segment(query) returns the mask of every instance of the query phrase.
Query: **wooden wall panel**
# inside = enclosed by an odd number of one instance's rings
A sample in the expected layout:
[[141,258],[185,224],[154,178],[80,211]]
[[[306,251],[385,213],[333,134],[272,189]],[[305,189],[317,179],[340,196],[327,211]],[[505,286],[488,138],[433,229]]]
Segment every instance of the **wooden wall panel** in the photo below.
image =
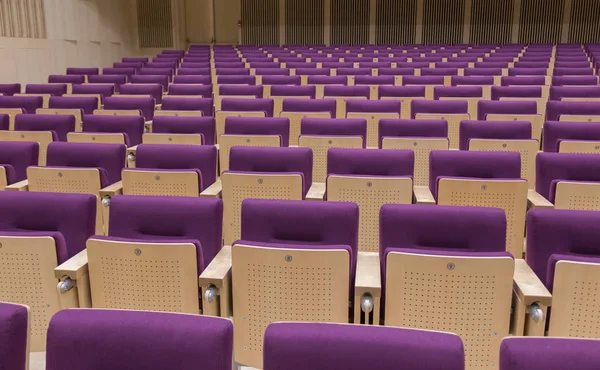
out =
[[416,42],[417,1],[418,0],[377,0],[376,23],[376,44],[410,44]]
[[564,7],[564,0],[522,0],[520,17],[519,32],[519,42],[524,43],[555,43],[560,42]]
[[569,36],[568,40],[572,43],[600,43],[600,1],[596,0],[572,0],[571,16],[570,23]]
[[279,44],[279,0],[242,0],[241,4],[242,24],[242,43],[247,44]]
[[174,40],[173,33],[173,26],[172,22],[173,16],[170,0],[137,0],[138,33],[139,37],[139,48],[168,48],[173,47]]
[[324,0],[285,0],[286,44],[324,44]]
[[510,43],[512,35],[512,24],[514,0],[472,0],[469,40],[470,43],[476,44],[499,43]]
[[463,32],[465,5],[465,0],[447,0],[443,1],[437,0],[423,0],[423,19],[422,42],[426,44],[453,44],[462,42]]
[[331,44],[367,44],[369,40],[370,4],[370,0],[331,0]]
[[0,37],[31,38],[46,38],[45,14],[44,9],[43,0],[0,0]]

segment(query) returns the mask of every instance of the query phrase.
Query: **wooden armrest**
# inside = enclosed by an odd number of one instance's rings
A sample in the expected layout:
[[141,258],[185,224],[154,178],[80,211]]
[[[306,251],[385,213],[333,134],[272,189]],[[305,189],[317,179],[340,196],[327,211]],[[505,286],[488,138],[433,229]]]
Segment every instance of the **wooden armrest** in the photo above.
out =
[[359,297],[366,293],[370,293],[374,297],[381,297],[381,282],[380,265],[379,254],[376,252],[359,252],[357,259],[355,287],[355,296]]
[[551,306],[552,300],[552,296],[551,294],[533,271],[527,264],[525,260],[521,259],[515,259],[514,283],[513,287],[521,302],[528,306],[536,302],[547,307]]
[[147,133],[152,132],[152,121],[145,121],[144,126],[144,132]]
[[215,182],[203,191],[200,194],[201,197],[213,197],[220,198],[222,194],[222,184],[221,179],[217,179]]
[[84,250],[79,253],[55,268],[54,272],[57,279],[60,279],[66,276],[73,280],[77,280],[83,275],[88,273],[88,261],[87,250]]
[[418,204],[435,205],[436,203],[435,199],[432,194],[430,190],[427,186],[414,186],[414,193],[415,203]]
[[162,104],[156,104],[155,106],[155,110],[161,110],[162,108]]
[[7,191],[28,191],[28,179],[6,186],[5,189]]
[[323,201],[325,197],[326,188],[326,184],[324,183],[318,183],[314,182],[311,186],[305,197],[306,200],[314,200]]
[[530,209],[542,208],[553,209],[554,205],[541,195],[534,190],[529,188],[527,197],[528,201],[527,208]]
[[209,285],[213,285],[219,289],[224,287],[225,280],[231,271],[232,263],[232,255],[231,246],[223,246],[219,253],[215,256],[211,262],[201,274],[199,278],[199,287],[208,287]]
[[123,187],[122,182],[123,181],[119,181],[104,188],[100,190],[100,195],[101,199],[113,197],[113,196],[122,194]]

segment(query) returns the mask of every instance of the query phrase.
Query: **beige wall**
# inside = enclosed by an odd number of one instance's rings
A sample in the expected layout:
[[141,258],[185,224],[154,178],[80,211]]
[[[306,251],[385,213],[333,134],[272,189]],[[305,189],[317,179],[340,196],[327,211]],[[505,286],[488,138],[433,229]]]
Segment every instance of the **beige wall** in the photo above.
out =
[[213,17],[213,7],[212,9],[213,0],[185,0],[185,16],[187,37],[192,44],[209,44],[213,38],[213,25],[212,21]]
[[215,0],[215,11],[216,33],[216,43],[223,44],[238,43],[238,34],[237,21],[241,19],[241,0]]
[[47,38],[43,39],[0,37],[0,83],[19,82],[23,84],[46,82],[48,74],[64,74],[67,67],[71,66],[90,67],[107,67],[124,56],[137,55],[135,0],[44,0],[45,25]]

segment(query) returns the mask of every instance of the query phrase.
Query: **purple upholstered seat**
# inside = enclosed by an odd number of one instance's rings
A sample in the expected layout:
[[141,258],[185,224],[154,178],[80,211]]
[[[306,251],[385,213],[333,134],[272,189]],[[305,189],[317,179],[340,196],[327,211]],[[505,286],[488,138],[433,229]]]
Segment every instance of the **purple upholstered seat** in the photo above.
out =
[[503,97],[526,98],[538,98],[542,97],[542,90],[541,86],[492,86],[491,91],[491,100],[498,100]]
[[362,137],[363,143],[363,148],[366,144],[367,124],[365,119],[324,118],[303,118],[301,121],[300,135],[317,136],[358,136]]
[[305,195],[312,185],[313,154],[311,148],[293,147],[240,147],[233,146],[230,151],[230,166],[228,170],[238,172],[297,173],[303,174],[303,194]]
[[549,94],[549,100],[562,100],[562,98],[600,98],[600,86],[569,86],[565,87],[561,86],[551,86]]
[[69,75],[88,75],[86,76],[95,75],[99,75],[99,70],[98,68],[88,67],[71,67],[66,69],[66,74]]
[[289,69],[285,68],[259,68],[255,69],[255,75],[280,76],[289,76],[290,72]]
[[209,116],[197,117],[171,116],[157,116],[153,118],[152,133],[162,133],[166,134],[170,133],[177,134],[201,134],[203,138],[203,145],[215,145],[215,134],[216,130],[214,117]]
[[79,75],[49,75],[48,78],[48,83],[69,84],[83,84],[85,81],[85,76]]
[[83,84],[81,85],[73,85],[72,92],[73,95],[84,94],[99,94],[103,103],[105,97],[109,97],[113,95],[115,91],[115,87],[114,84]]
[[125,138],[125,143],[127,147],[138,145],[142,142],[142,136],[144,132],[144,118],[140,116],[114,116],[92,115],[85,115],[83,118],[83,132],[94,133],[123,133]]
[[489,114],[516,115],[533,115],[537,114],[537,103],[534,101],[508,101],[492,100],[488,101],[482,100],[478,102],[478,107],[477,120],[486,120],[486,116]]
[[257,98],[263,98],[263,85],[221,85],[218,87],[219,95],[224,96],[254,96]]
[[263,74],[262,81],[262,85],[301,85],[301,76],[276,75],[269,75]]
[[554,76],[552,79],[552,86],[577,86],[598,85],[598,76]]
[[197,84],[210,85],[211,83],[211,76],[186,75],[182,76],[177,75],[173,77],[173,83],[176,84]]
[[347,76],[339,76],[319,75],[308,75],[307,81],[309,85],[347,85]]
[[460,86],[464,85],[467,86],[472,85],[479,86],[494,85],[494,76],[451,76],[451,86]]
[[560,142],[564,140],[585,140],[600,141],[600,122],[573,122],[551,121],[546,121],[543,128],[543,135],[544,139],[543,144],[543,152],[559,152]]
[[112,67],[115,68],[133,68],[138,69],[142,68],[145,64],[146,63],[140,62],[115,62]]
[[250,68],[259,69],[270,69],[268,68],[275,69],[279,69],[280,67],[280,63],[278,62],[274,62],[268,61],[270,62],[252,62],[248,64],[250,64]]
[[[187,61],[189,62],[182,62],[180,66],[182,68],[209,68],[211,67],[210,62],[191,62]],[[243,63],[240,63],[241,65],[235,67],[242,67],[244,66]]]
[[508,71],[508,75],[511,76],[544,76],[548,75],[547,68],[510,68]]
[[155,75],[168,76],[170,81],[171,80],[174,73],[172,68],[142,68],[138,70],[138,74],[141,75]]
[[[240,61],[230,62],[223,62],[215,61],[215,68],[220,69],[238,68],[245,69],[245,63]],[[190,62],[185,62],[188,63]]]
[[159,84],[163,87],[163,91],[167,91],[169,84],[169,80],[168,76],[152,75],[132,75],[130,78],[130,82],[133,84]]
[[378,71],[378,76],[414,76],[415,74],[415,68],[410,67],[410,68],[405,67],[403,68],[379,68]]
[[[137,74],[135,73],[140,71],[138,69],[137,72],[135,68],[103,68],[102,73],[102,75],[121,75],[129,77],[130,76],[135,74]],[[88,76],[88,82],[91,82],[89,78]]]
[[109,110],[139,110],[142,116],[147,120],[152,120],[154,116],[155,103],[155,99],[151,97],[127,98],[121,98],[114,96],[105,98],[104,103],[104,109]]
[[362,68],[390,68],[391,66],[391,62],[384,62],[378,61],[380,62],[359,62],[359,67]]
[[404,76],[401,83],[405,86],[416,85],[444,85],[444,76]]
[[536,163],[536,191],[554,204],[556,186],[559,180],[570,181],[600,182],[600,157],[595,154],[546,153],[545,151],[537,154]]
[[240,76],[245,75],[250,75],[250,69],[244,68],[219,68],[215,70],[215,72],[217,76],[230,75]]
[[101,186],[105,187],[121,180],[121,171],[125,167],[126,153],[126,146],[119,144],[77,143],[53,142],[48,145],[47,152],[47,167],[57,167],[98,168],[101,172],[100,177],[102,182]]
[[273,113],[274,105],[273,99],[250,99],[228,98],[223,98],[221,108],[222,111],[245,111],[254,111],[265,112],[266,117],[273,117]]
[[[306,66],[308,67],[297,67],[296,70],[296,75],[306,75],[310,77],[313,76],[330,76],[330,69],[328,68],[313,68]],[[310,82],[308,83],[315,84],[315,82],[314,82]]]
[[49,193],[31,192],[17,192],[1,191],[0,196],[0,233],[16,233],[20,236],[32,235],[37,236],[50,236],[55,239],[58,265],[85,249],[86,240],[95,233],[97,196],[89,194]]
[[402,119],[381,119],[379,122],[379,148],[383,147],[382,146],[383,137],[422,137],[443,138],[447,138],[448,134],[448,126],[446,120],[424,120]]
[[180,95],[184,96],[189,95],[194,95],[201,96],[205,98],[211,98],[213,90],[211,85],[187,84],[171,84],[168,88],[169,95]]
[[530,86],[542,86],[546,84],[545,76],[503,76],[501,79],[501,86],[529,85]]
[[97,97],[70,97],[51,97],[49,101],[49,108],[58,109],[79,109],[85,114],[93,114],[94,110],[98,109],[99,102]]
[[[99,368],[115,370],[136,367],[152,370],[164,369],[179,370],[189,369],[190,364],[199,364],[203,370],[225,370],[231,368],[233,347],[233,326],[231,321],[214,317],[171,313],[109,310],[66,310],[60,312],[53,317],[49,327],[46,366],[47,370],[86,369]],[[200,347],[191,344],[202,343]],[[191,219],[197,217],[190,214]],[[89,351],[90,347],[96,350]]]
[[27,179],[27,175],[26,171],[28,166],[37,166],[39,155],[39,144],[34,142],[18,142],[0,142],[0,166],[5,167],[8,183],[10,184]]
[[17,94],[21,92],[21,84],[15,83],[13,84],[0,84],[0,94],[3,94],[3,96],[11,96],[15,94]]
[[8,303],[0,303],[0,334],[0,362],[5,370],[19,370],[27,368],[29,352],[28,347],[29,325],[29,310],[27,306]]
[[[507,179],[521,179],[521,166],[520,153],[516,152],[495,152],[473,151],[450,151],[440,150],[438,151],[432,151],[430,155],[430,168],[429,189],[437,200],[438,181],[443,177],[483,178],[490,179],[498,178]],[[494,164],[492,167],[490,163]]]
[[[545,61],[541,60],[543,61],[518,61],[514,63],[514,67],[517,68],[549,68],[549,61]],[[589,68],[589,64],[588,62],[588,66]]]
[[434,89],[434,99],[438,100],[442,97],[455,97],[474,98],[478,98],[483,96],[483,90],[481,86],[435,86]]
[[546,120],[553,121],[558,121],[561,115],[587,115],[596,116],[600,115],[600,104],[593,102],[578,102],[548,101],[546,108]]
[[337,68],[336,71],[336,75],[339,76],[371,76],[372,72],[371,68]]
[[[88,76],[88,84],[114,84],[114,90],[118,92],[120,88],[123,84],[127,83],[127,75],[95,75],[91,76]],[[72,87],[75,89],[76,86]],[[84,84],[80,86],[85,86]]]
[[354,82],[355,86],[364,85],[394,85],[395,81],[393,76],[384,75],[380,76],[356,76]]
[[162,84],[149,84],[145,83],[143,84],[126,84],[121,86],[120,93],[126,95],[149,95],[155,99],[156,104],[160,104],[162,102],[163,88]]
[[[309,86],[311,85],[306,86],[290,85],[273,85],[271,88],[271,96],[307,96],[314,99],[316,95],[316,90],[315,86]],[[264,83],[264,77],[263,80]]]
[[148,62],[148,58],[146,57],[123,57],[122,60],[122,62],[139,62],[146,63]]
[[496,69],[499,68],[503,69],[509,67],[509,63],[508,61],[504,62],[500,61],[485,61],[481,62],[475,62],[473,67],[478,69],[485,68]]
[[330,113],[331,118],[336,118],[336,101],[332,99],[297,99],[289,98],[283,100],[282,107],[282,112],[321,112]]
[[180,75],[210,75],[210,67],[198,68],[194,68],[182,67],[177,70],[177,74]]
[[273,323],[266,328],[263,352],[264,358],[264,370],[277,370],[281,369],[296,370],[310,369],[315,370],[326,370],[342,368],[346,370],[359,370],[367,368],[373,370],[385,370],[395,368],[400,364],[407,369],[418,370],[460,370],[464,369],[464,351],[462,342],[459,336],[447,333],[398,328],[337,324],[309,323]]
[[553,76],[579,76],[594,75],[594,69],[589,67],[585,68],[581,68],[563,67],[555,67],[553,72]]
[[421,71],[421,76],[454,76],[458,75],[458,69],[456,68],[441,68],[437,67],[435,68],[422,68]]
[[213,98],[180,98],[165,96],[162,103],[162,110],[167,111],[201,111],[203,116],[213,116]]
[[0,108],[21,108],[24,113],[34,114],[38,108],[43,108],[43,98],[40,96],[0,96]]
[[327,175],[356,175],[379,176],[399,176],[412,177],[414,172],[414,152],[410,150],[383,150],[361,149],[329,148],[327,156]]
[[346,104],[346,109],[347,113],[393,113],[400,114],[400,100],[350,100]]
[[280,137],[281,146],[286,148],[289,144],[289,137],[290,123],[288,118],[275,118],[271,117],[267,118],[253,117],[227,117],[225,122],[224,133],[226,135],[275,135]]
[[23,114],[21,115],[17,115],[15,119],[15,131],[52,131],[56,133],[58,140],[63,141],[67,141],[67,133],[75,131],[75,116],[71,115],[34,114]]
[[[499,370],[562,370],[566,369],[589,370],[593,370],[597,369],[600,363],[600,341],[587,339],[565,338],[559,338],[507,337],[502,341],[500,349],[500,365]],[[567,217],[570,215],[563,215]]]
[[469,141],[472,139],[504,139],[508,140],[531,139],[531,123],[526,121],[511,121],[507,122],[499,121],[488,121],[467,120],[460,122],[459,131],[459,150],[469,150]]
[[426,91],[426,86],[390,86],[380,85],[378,89],[379,98],[390,97],[398,97],[396,98],[405,97],[425,97]]
[[468,114],[468,102],[459,100],[413,100],[411,103],[411,116],[414,120],[417,114],[423,113],[426,114]]
[[501,68],[469,68],[464,70],[464,76],[501,76],[503,73],[503,69]]

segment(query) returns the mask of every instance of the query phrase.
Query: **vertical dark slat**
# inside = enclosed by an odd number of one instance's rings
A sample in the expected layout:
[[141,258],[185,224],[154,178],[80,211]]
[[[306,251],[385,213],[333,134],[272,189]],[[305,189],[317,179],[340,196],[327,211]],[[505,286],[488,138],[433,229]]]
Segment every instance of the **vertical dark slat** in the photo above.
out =
[[242,42],[245,44],[279,44],[279,5],[278,0],[241,0],[242,30]]
[[572,9],[569,33],[569,42],[582,43],[596,43],[600,42],[600,2],[596,0],[573,0],[572,5]]
[[494,43],[510,43],[512,35],[513,0],[472,0],[471,18],[470,29],[469,42],[477,44]]
[[376,17],[376,44],[414,43],[416,35],[415,31],[416,27],[416,16],[417,0],[406,0],[402,1],[394,0],[377,0]]
[[324,43],[324,4],[323,0],[286,0],[285,10],[286,40],[286,44],[320,44]]
[[331,44],[366,44],[369,40],[369,15],[370,11],[369,0],[331,0]]
[[562,30],[562,23],[564,8],[564,0],[522,0],[521,15],[519,35],[519,42],[528,43],[556,43],[560,41]]
[[442,2],[435,0],[423,0],[423,22],[422,41],[427,44],[446,43],[462,43],[462,33],[464,25],[464,0],[449,0]]

